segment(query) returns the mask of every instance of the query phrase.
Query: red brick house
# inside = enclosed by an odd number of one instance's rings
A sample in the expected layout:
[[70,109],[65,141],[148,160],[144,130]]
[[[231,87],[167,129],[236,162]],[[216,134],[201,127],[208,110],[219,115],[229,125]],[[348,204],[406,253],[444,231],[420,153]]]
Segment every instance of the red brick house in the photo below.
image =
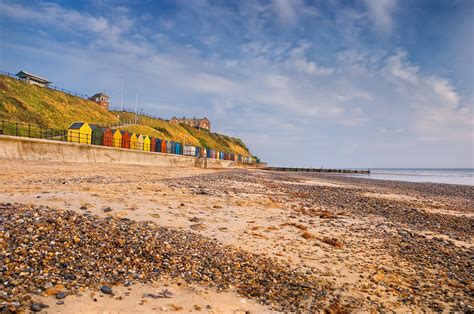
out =
[[93,101],[100,105],[102,107],[107,110],[109,109],[109,99],[111,98],[103,93],[98,93],[89,98],[89,100]]
[[204,129],[210,131],[211,128],[210,121],[206,118],[205,117],[201,119],[193,118],[192,119],[183,117],[181,120],[181,118],[177,118],[173,116],[169,121],[170,123],[175,124],[184,124],[189,125],[198,129]]

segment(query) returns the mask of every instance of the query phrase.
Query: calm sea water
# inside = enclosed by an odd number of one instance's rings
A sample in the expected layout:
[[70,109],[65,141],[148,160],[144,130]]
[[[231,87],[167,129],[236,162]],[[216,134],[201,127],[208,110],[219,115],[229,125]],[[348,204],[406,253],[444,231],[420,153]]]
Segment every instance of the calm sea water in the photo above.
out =
[[427,182],[438,183],[457,184],[474,186],[474,168],[460,169],[432,169],[410,168],[406,169],[396,168],[379,168],[377,169],[370,169],[371,173],[367,175],[354,175],[354,176],[372,179],[405,181],[412,182]]

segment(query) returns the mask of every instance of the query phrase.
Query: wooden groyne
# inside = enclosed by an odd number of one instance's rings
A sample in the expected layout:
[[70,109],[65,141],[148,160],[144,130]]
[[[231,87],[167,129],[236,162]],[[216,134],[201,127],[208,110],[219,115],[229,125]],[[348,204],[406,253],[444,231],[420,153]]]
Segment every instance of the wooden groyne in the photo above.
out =
[[370,174],[370,170],[350,169],[336,169],[314,168],[303,168],[283,167],[266,167],[265,170],[279,171],[294,172],[310,172],[331,173],[341,173],[360,174]]

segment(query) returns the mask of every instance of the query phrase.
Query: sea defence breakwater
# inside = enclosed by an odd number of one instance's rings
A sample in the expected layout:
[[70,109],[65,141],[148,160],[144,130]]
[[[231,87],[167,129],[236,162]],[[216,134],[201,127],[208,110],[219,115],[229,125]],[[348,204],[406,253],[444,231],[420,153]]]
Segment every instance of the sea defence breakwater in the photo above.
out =
[[266,167],[265,170],[279,171],[294,172],[309,172],[330,173],[340,173],[359,174],[369,174],[371,170],[349,169],[335,169],[313,168],[304,168],[284,167]]
[[30,161],[76,162],[83,163],[110,163],[136,165],[157,166],[191,167],[212,168],[225,168],[234,165],[235,161],[200,158],[189,156],[177,155],[124,149],[111,147],[90,145],[75,143],[9,136],[2,135],[0,138],[0,159],[8,159]]

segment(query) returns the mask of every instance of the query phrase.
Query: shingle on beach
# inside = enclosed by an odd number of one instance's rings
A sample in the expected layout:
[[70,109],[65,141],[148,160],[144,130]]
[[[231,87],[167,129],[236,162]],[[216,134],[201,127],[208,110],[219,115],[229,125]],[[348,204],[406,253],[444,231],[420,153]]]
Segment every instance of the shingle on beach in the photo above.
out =
[[44,206],[29,206],[9,204],[0,204],[1,231],[2,289],[2,298],[11,310],[24,309],[32,303],[32,294],[40,295],[53,286],[62,284],[69,293],[76,293],[80,287],[98,288],[102,285],[124,284],[128,281],[139,282],[149,282],[164,276],[183,279],[188,282],[224,290],[234,289],[241,295],[255,299],[274,308],[295,311],[306,309],[325,293],[314,278],[298,273],[271,259],[248,253],[237,248],[223,245],[218,242],[192,232],[178,231],[160,227],[150,222],[140,222],[112,217],[102,218],[88,214],[79,214],[72,211],[52,209]]

